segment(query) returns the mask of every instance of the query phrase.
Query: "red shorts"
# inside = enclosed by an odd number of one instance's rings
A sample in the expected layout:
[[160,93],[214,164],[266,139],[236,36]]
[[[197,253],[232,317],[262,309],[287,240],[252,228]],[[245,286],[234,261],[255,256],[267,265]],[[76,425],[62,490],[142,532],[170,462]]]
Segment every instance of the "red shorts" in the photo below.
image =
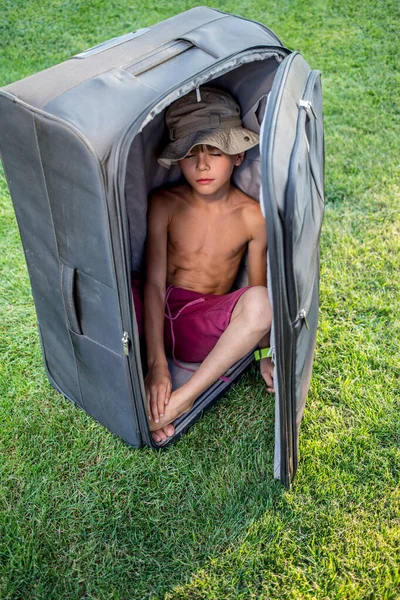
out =
[[[187,362],[202,362],[215,346],[218,340],[229,324],[234,307],[239,299],[249,286],[224,295],[203,294],[173,286],[167,288],[166,297],[164,328],[164,340],[166,353],[171,355],[179,360]],[[132,279],[132,289],[140,336],[143,331],[143,308],[140,291],[140,282]]]

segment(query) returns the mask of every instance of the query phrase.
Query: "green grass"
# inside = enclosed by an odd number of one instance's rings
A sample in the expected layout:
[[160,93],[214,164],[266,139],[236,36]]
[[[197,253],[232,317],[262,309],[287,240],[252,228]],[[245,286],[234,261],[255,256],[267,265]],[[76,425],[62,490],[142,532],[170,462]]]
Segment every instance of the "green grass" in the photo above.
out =
[[[133,451],[55,392],[47,382],[41,358],[33,304],[20,240],[4,176],[0,177],[1,244],[1,334],[0,593],[2,600],[64,599],[119,600],[150,599],[181,600],[270,599],[362,599],[393,600],[400,597],[399,550],[399,221],[399,78],[398,41],[399,6],[397,1],[295,0],[216,2],[212,5],[265,23],[323,73],[326,144],[326,180],[327,206],[321,243],[321,311],[313,377],[300,438],[301,463],[293,489],[288,493],[272,477],[273,443],[273,399],[264,393],[263,384],[255,368],[180,441],[166,452]],[[31,2],[2,0],[0,84],[5,84],[46,68],[106,39],[149,25],[196,5],[189,1],[133,4],[122,0]]]

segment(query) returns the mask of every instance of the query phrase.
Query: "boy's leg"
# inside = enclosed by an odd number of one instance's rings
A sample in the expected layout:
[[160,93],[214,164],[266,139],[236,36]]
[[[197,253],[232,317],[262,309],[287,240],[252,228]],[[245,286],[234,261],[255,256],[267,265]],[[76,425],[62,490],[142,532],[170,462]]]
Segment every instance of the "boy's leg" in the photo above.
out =
[[232,366],[236,362],[255,347],[270,329],[272,320],[272,310],[269,302],[267,289],[262,286],[254,286],[244,292],[235,305],[228,327],[222,334],[215,346],[197,370],[185,384],[173,392],[166,407],[164,416],[157,424],[150,420],[150,428],[153,432],[153,439],[160,442],[173,433],[169,424],[179,416],[189,410],[198,396],[202,393]]

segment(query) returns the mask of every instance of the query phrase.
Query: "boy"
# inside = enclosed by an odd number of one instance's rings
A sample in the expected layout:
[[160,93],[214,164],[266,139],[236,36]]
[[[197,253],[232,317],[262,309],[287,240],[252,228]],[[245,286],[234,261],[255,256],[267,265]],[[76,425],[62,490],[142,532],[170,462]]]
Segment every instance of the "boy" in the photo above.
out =
[[[175,101],[166,112],[166,121],[171,141],[159,157],[159,163],[168,168],[173,163],[181,166],[186,183],[154,194],[149,203],[144,296],[145,315],[144,326],[147,350],[148,370],[145,382],[150,428],[154,441],[161,442],[174,433],[173,421],[191,408],[196,398],[221,376],[238,360],[259,344],[268,346],[272,314],[266,287],[266,250],[267,246],[265,222],[257,202],[231,185],[230,179],[234,168],[244,160],[244,152],[258,143],[258,135],[242,127],[239,105],[224,91],[204,87]],[[171,393],[171,378],[168,368],[165,347],[175,359],[203,363],[184,385]],[[249,287],[229,293],[247,247]],[[266,382],[268,391],[273,392],[273,365],[270,358],[262,358],[261,372]]]

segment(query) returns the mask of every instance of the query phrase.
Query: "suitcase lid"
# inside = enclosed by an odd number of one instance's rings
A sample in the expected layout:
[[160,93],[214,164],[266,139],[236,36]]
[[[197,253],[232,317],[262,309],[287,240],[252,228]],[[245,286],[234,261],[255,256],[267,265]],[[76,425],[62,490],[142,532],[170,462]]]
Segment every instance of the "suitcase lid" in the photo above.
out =
[[[196,7],[152,26],[104,42],[93,48],[72,57],[68,60],[17,82],[4,86],[2,90],[37,108],[45,110],[48,103],[70,90],[91,79],[115,69],[123,70],[146,58],[151,58],[156,52],[172,42],[182,41],[202,49],[215,59],[221,58],[228,53],[240,52],[244,46],[253,46],[259,43],[272,46],[282,46],[278,37],[264,25],[206,7]],[[114,93],[118,94],[118,85]]]
[[323,174],[324,162],[322,101],[319,71],[312,71],[300,54],[295,52],[283,60],[277,70],[266,110],[260,135],[260,148],[262,160],[261,204],[267,224],[269,267],[269,286],[274,315],[275,379],[276,403],[275,436],[275,474],[288,488],[295,475],[298,462],[298,436],[311,376],[317,325],[319,281],[319,241],[324,209]]

